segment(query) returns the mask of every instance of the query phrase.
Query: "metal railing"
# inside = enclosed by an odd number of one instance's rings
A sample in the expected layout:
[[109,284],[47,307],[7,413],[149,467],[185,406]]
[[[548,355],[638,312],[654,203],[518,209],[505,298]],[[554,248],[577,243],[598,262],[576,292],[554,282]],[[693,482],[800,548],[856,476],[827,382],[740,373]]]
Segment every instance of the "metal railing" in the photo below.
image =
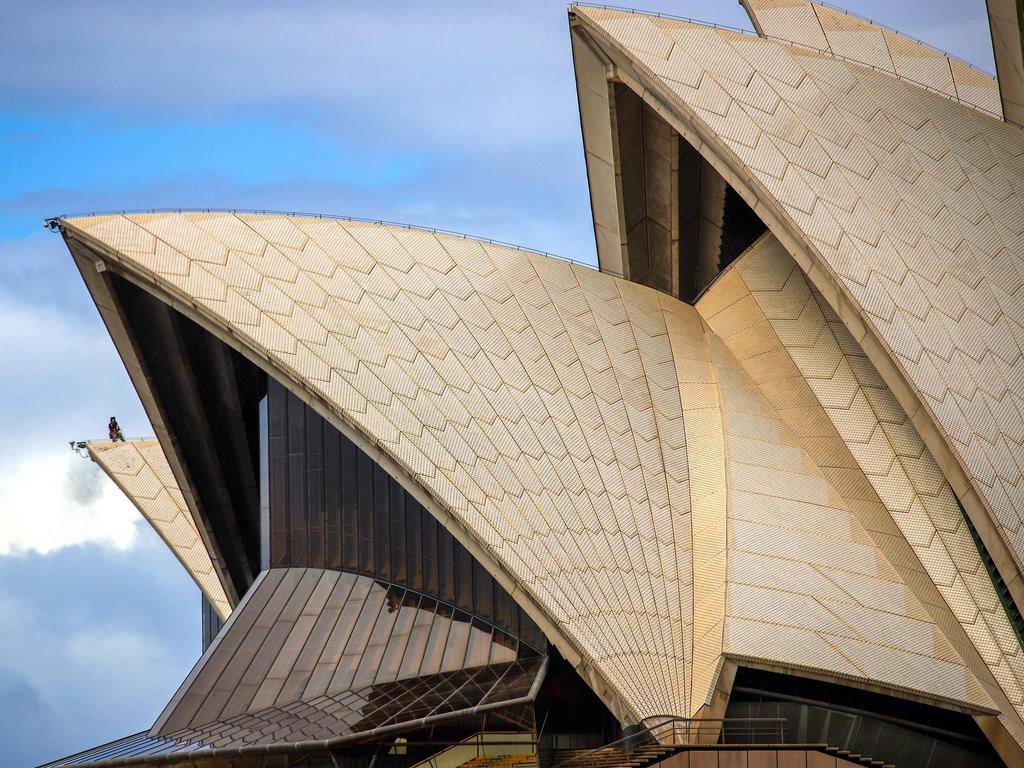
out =
[[[451,743],[434,753],[414,763],[410,768],[460,768],[467,765],[471,768],[536,768],[538,747],[531,734],[510,732],[479,732],[463,740]],[[403,756],[418,745],[397,738],[387,753],[391,756]]]
[[649,718],[641,729],[603,746],[579,752],[554,763],[553,768],[610,768],[620,762],[646,758],[653,763],[680,747],[719,744],[763,744],[780,745],[785,743],[786,718],[704,718],[696,719],[667,716]]
[[[324,219],[371,224],[442,235],[509,248],[525,253],[551,259],[625,280],[630,280],[624,273],[598,265],[508,242],[450,230],[387,220],[343,215],[260,209],[204,207],[190,208],[159,208],[112,210],[71,213],[46,218],[43,222],[44,227],[52,231],[60,230],[63,220],[99,216],[161,214],[220,213],[235,215],[243,214]],[[671,291],[655,286],[645,286],[659,292],[677,298]]]
[[702,718],[698,719],[672,718],[648,726],[647,730],[660,744],[673,745],[683,745],[712,743],[733,744],[747,744],[751,743],[776,744],[785,743],[785,718],[737,718]]
[[[892,27],[866,16],[820,0],[813,0],[814,3],[876,27],[957,62],[994,80],[995,75],[958,56],[920,39],[904,33]],[[573,2],[567,7],[578,6],[614,10],[686,22],[756,36],[758,35],[749,29],[697,19],[680,15],[613,5],[583,2]],[[767,36],[785,42],[792,42],[785,39]]]
[[660,18],[673,21],[679,21],[743,34],[749,36],[757,36],[755,32],[748,29],[693,18],[680,15],[616,5],[585,2],[569,2],[567,8],[578,7],[592,8],[615,11]]
[[[69,219],[102,216],[160,214],[219,213],[235,215],[241,214],[323,219],[362,223],[437,234],[509,248],[525,253],[551,259],[618,278],[628,280],[624,273],[587,262],[517,244],[446,229],[380,219],[342,215],[278,210],[216,207],[176,208],[172,207],[93,211],[62,214],[44,219],[43,226],[52,231],[60,230],[63,221]],[[672,292],[653,286],[648,287],[671,296]]]
[[370,224],[443,235],[504,247],[569,263],[596,271],[597,267],[592,264],[567,257],[536,249],[487,237],[482,237],[457,231],[380,219],[333,214],[315,213],[266,209],[258,209],[211,207],[181,208],[169,207],[81,212],[62,214],[44,219],[43,226],[51,231],[59,229],[62,222],[68,219],[102,216],[125,215],[208,213],[220,213],[236,215],[254,215],[279,216],[333,220]]
[[300,756],[293,762],[286,763],[286,768],[323,768],[326,764],[341,767],[367,763],[375,768],[538,768],[538,745],[529,735],[510,732],[481,732],[460,741],[439,741],[407,740],[400,737],[361,754],[356,762],[342,754],[328,751],[326,760],[322,751]]
[[[594,8],[667,19],[731,32],[781,43],[817,53],[861,67],[910,84],[1003,121],[1003,116],[999,113],[967,100],[961,99],[956,91],[955,79],[950,72],[954,87],[954,93],[952,94],[896,72],[895,67],[891,70],[876,66],[867,62],[776,35],[758,35],[755,31],[688,17],[607,4],[578,2],[570,3],[568,7]],[[922,45],[939,54],[963,64],[989,78],[994,79],[992,75],[957,57],[890,29],[884,28],[890,32]],[[876,22],[853,14],[847,14],[873,24]],[[842,10],[831,6],[827,6],[838,11]]]
[[859,13],[842,8],[822,0],[812,0],[817,4],[828,8],[834,11],[867,23],[892,34],[915,43],[925,48],[966,66],[990,78],[995,79],[995,75],[960,57],[925,41],[902,32],[886,24]]

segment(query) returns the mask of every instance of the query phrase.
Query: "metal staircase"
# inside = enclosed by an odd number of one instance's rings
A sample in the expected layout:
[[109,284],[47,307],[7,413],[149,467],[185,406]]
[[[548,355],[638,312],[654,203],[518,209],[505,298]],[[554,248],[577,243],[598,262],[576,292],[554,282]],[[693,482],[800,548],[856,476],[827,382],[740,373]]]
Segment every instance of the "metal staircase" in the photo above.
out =
[[649,744],[640,746],[628,751],[612,744],[593,750],[563,750],[556,753],[552,768],[647,768],[679,751],[679,747],[669,745]]
[[480,756],[472,759],[462,764],[460,768],[530,768],[537,765],[536,754],[528,753],[530,754],[516,754],[497,756]]
[[519,732],[481,732],[454,743],[415,764],[411,768],[536,768],[537,764],[536,746],[532,739],[532,734]]
[[560,750],[554,753],[550,768],[649,768],[680,752],[758,750],[813,751],[833,756],[852,766],[863,766],[871,768],[897,768],[891,764],[825,744],[817,743],[797,744],[785,742],[785,718],[741,718],[690,720],[682,718],[659,718],[658,722],[601,747],[590,749]]

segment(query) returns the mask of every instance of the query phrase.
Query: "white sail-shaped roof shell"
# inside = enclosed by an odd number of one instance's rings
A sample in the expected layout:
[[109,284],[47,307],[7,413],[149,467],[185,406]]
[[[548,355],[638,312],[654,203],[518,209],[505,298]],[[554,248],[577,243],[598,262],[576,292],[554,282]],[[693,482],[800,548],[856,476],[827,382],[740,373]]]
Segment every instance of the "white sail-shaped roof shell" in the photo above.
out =
[[[720,172],[771,229],[863,348],[916,426],[968,511],[1019,603],[1024,596],[1019,574],[1024,552],[1024,302],[1024,205],[1024,135],[1019,128],[911,83],[810,48],[684,22],[582,6],[572,11],[578,37],[605,59],[606,73],[635,89]],[[599,244],[614,242],[614,218],[594,202]],[[600,170],[598,140],[588,150],[588,168]],[[591,187],[601,188],[600,172],[591,171]]]
[[232,610],[213,564],[160,445],[156,439],[134,439],[127,441],[94,441],[87,444],[88,455],[95,461],[137,508],[175,555],[222,619],[226,619]]
[[[327,218],[198,212],[104,216],[60,221],[81,265],[122,274],[181,310],[291,387],[366,448],[428,506],[504,584],[624,721],[700,713],[713,702],[722,666],[733,659],[791,668],[891,691],[902,691],[996,715],[1005,707],[1003,691],[944,603],[920,583],[924,568],[907,564],[916,557],[895,524],[882,525],[856,498],[749,370],[718,303],[730,304],[716,284],[697,308],[628,281],[527,251],[449,235]],[[778,245],[769,234],[750,251]]]

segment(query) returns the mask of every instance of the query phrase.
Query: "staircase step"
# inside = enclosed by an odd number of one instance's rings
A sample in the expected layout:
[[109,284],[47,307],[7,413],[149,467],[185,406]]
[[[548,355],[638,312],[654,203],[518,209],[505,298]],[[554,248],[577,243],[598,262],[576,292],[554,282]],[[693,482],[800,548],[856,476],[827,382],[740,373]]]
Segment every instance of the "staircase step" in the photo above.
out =
[[[552,768],[575,768],[655,768],[657,763],[669,756],[685,749],[684,745],[673,746],[647,743],[628,750],[618,747],[599,748],[595,750],[589,749],[559,750],[553,760]],[[812,748],[816,747],[825,753],[868,768],[897,768],[893,765],[849,750],[829,745],[806,745]],[[535,759],[535,755],[513,755],[496,758],[488,758],[479,762],[473,760],[460,768],[516,768]]]

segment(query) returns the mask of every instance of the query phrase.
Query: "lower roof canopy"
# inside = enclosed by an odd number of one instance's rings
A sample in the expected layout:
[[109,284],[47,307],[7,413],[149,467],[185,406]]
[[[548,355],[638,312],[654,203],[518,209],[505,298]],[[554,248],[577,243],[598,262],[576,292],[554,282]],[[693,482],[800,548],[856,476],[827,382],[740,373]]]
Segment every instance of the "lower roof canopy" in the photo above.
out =
[[429,597],[361,575],[326,570],[293,568],[264,571],[148,734],[138,734],[56,762],[49,766],[105,764],[114,759],[145,765],[185,753],[194,758],[260,751],[320,751],[327,745],[355,743],[528,704],[534,700],[547,668],[547,659],[502,632]]

